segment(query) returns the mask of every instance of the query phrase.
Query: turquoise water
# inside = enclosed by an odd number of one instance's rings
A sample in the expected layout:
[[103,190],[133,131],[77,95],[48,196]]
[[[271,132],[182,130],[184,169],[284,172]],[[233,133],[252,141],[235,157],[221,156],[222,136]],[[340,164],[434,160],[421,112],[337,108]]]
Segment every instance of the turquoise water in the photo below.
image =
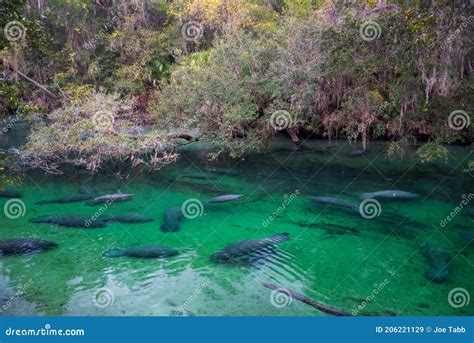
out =
[[[474,293],[474,243],[459,238],[459,232],[474,230],[471,203],[443,227],[440,223],[472,190],[472,175],[464,171],[471,151],[469,147],[451,147],[448,161],[428,164],[418,163],[412,151],[402,159],[388,160],[384,153],[385,143],[372,143],[366,156],[349,156],[350,148],[346,142],[313,142],[314,146],[328,149],[328,153],[297,151],[291,143],[276,141],[266,154],[250,154],[243,159],[222,158],[217,161],[208,161],[204,144],[196,144],[183,151],[179,162],[154,173],[113,169],[92,177],[83,171],[69,171],[63,176],[47,176],[39,172],[28,173],[21,185],[10,186],[22,192],[26,211],[18,220],[0,216],[0,238],[35,237],[58,242],[58,248],[37,255],[0,257],[0,300],[5,306],[1,315],[140,315],[167,316],[171,315],[226,316],[246,315],[267,316],[320,316],[325,314],[294,299],[277,297],[261,284],[268,282],[297,292],[340,310],[351,312],[362,306],[361,314],[434,315],[474,315],[473,303],[457,308],[450,305],[448,294],[455,288],[464,288],[472,297]],[[106,228],[94,229],[65,228],[47,224],[30,224],[28,220],[39,215],[56,214],[83,214],[92,217],[102,206],[89,207],[82,203],[35,205],[37,201],[74,194],[84,184],[100,193],[134,193],[133,201],[113,204],[105,209],[106,214],[137,212],[152,216],[155,221],[141,224],[109,223]],[[210,260],[210,255],[228,245],[241,240],[267,237],[282,232],[290,233],[290,240],[279,244],[274,252],[254,265],[221,265]],[[369,220],[347,209],[319,204],[304,198],[309,195],[338,196],[359,205],[359,194],[386,189],[399,189],[420,194],[420,198],[403,202],[381,201],[381,215]],[[178,249],[181,255],[161,259],[105,258],[102,253],[110,248],[146,245],[155,244]],[[425,244],[436,245],[448,251],[452,257],[449,279],[441,283],[433,283],[423,275],[430,269],[421,248]],[[192,219],[183,219],[178,232],[165,233],[160,230],[165,210],[173,206],[180,206],[188,199],[199,199],[203,204],[202,215]],[[239,201],[205,205],[205,200],[223,194],[244,194]],[[2,207],[8,199],[0,198]]]

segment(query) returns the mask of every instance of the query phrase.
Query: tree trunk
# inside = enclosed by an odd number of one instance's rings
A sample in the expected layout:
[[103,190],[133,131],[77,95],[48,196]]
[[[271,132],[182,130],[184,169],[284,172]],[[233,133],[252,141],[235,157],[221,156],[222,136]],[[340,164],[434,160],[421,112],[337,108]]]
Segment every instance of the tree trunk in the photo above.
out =
[[51,92],[43,86],[34,80],[30,78],[24,74],[19,71],[15,70],[15,73],[27,81],[28,81],[33,84],[39,88],[51,97],[56,98],[56,96]]
[[362,133],[362,147],[364,151],[367,149],[367,129],[365,129]]

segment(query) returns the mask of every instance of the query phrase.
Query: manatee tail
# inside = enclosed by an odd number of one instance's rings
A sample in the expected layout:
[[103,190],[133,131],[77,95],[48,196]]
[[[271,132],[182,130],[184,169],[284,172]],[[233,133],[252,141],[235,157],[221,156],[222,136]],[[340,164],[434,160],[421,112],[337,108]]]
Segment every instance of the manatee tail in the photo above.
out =
[[290,234],[288,233],[279,233],[281,234],[277,234],[270,237],[272,239],[273,243],[278,243],[288,241],[290,237]]
[[94,190],[89,186],[87,185],[82,185],[79,189],[78,193],[80,194],[84,194],[91,195],[95,194]]
[[38,205],[42,205],[54,203],[53,202],[52,200],[42,200],[44,201],[39,201],[34,204]]
[[53,221],[54,217],[55,216],[51,216],[45,215],[46,216],[41,216],[29,219],[28,222],[33,223],[49,223]]
[[449,272],[448,269],[444,269],[442,270],[431,270],[425,273],[424,275],[428,280],[439,283],[443,282],[447,280],[449,276]]
[[117,248],[113,248],[103,253],[103,256],[106,257],[120,257],[125,256],[125,249]]
[[354,205],[352,208],[352,210],[358,213],[360,213],[360,205]]
[[104,215],[101,215],[99,219],[100,219],[100,221],[108,222],[111,221],[115,221],[116,219],[116,217],[112,215],[102,214]]

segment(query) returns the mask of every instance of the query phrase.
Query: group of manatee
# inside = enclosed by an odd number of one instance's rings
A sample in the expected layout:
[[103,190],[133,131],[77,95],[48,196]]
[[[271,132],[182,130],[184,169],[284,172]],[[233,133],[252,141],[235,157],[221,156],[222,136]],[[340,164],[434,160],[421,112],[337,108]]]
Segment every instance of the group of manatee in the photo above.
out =
[[[360,195],[360,200],[371,199],[381,199],[402,200],[415,199],[419,197],[419,195],[414,193],[404,191],[394,190],[385,190],[369,193],[364,193]],[[359,205],[352,202],[348,200],[343,199],[334,197],[322,196],[307,196],[307,198],[311,200],[322,204],[333,205],[351,209],[356,212],[359,212]]]
[[[29,223],[41,223],[73,228],[85,228],[89,229],[106,227],[108,222],[135,223],[143,223],[153,221],[152,217],[137,213],[125,213],[116,215],[102,214],[92,220],[91,216],[74,214],[50,215],[44,215],[29,219]],[[133,198],[133,194],[113,194],[99,195],[86,188],[81,187],[78,193],[68,196],[36,202],[36,205],[72,203],[85,201],[85,205],[91,206],[100,204],[129,201]],[[32,254],[47,251],[57,247],[57,243],[35,238],[15,238],[13,239],[0,240],[0,255],[21,255]],[[145,245],[145,246],[126,248],[113,248],[103,253],[103,257],[116,257],[159,258],[179,255],[178,250],[157,245]],[[169,207],[165,212],[163,223],[160,228],[164,232],[174,232],[179,230],[179,224],[183,217],[183,211],[181,206]],[[236,243],[230,246],[230,251],[237,256],[242,256],[256,250],[258,246],[263,247],[272,243],[272,239],[262,239],[259,246],[255,240]],[[244,195],[227,194],[208,199],[205,203],[217,203],[239,200]],[[11,190],[0,191],[0,197],[15,198],[21,198],[21,193]],[[220,253],[224,256],[225,247]],[[236,254],[239,246],[243,248]]]
[[[160,228],[162,232],[174,232],[179,231],[180,227],[180,223],[183,217],[184,217],[183,212],[182,206],[173,206],[175,207],[170,207],[165,210],[165,213],[163,223]],[[208,204],[213,203],[221,203],[223,202],[234,201],[239,199],[244,195],[230,194],[225,195],[217,196],[206,201],[204,203]]]
[[[213,254],[211,258],[215,263],[248,263],[265,256],[273,253],[276,244],[287,241],[290,237],[288,233],[281,233],[269,237],[257,239],[245,240],[234,243]],[[93,220],[89,216],[72,214],[58,215],[45,215],[30,219],[30,223],[44,223],[67,227],[80,228],[101,228],[106,227],[108,222],[137,223],[143,223],[153,221],[152,217],[137,213],[125,213],[117,215],[103,214]],[[423,251],[430,269],[424,276],[434,282],[442,282],[448,279],[452,257],[450,253],[441,248],[425,244]],[[90,206],[108,203],[129,201],[133,198],[133,194],[97,194],[86,188],[82,188],[79,192],[73,195],[54,199],[39,201],[37,205],[60,203],[85,202],[86,205]],[[0,240],[0,255],[20,255],[36,253],[46,251],[57,247],[57,243],[34,238],[15,238],[13,239]],[[103,253],[104,257],[161,258],[178,255],[179,251],[175,249],[156,245],[145,245],[145,246],[126,248],[113,248]],[[164,232],[174,232],[179,231],[181,222],[184,217],[181,205],[167,208],[160,229]],[[360,195],[360,199],[401,200],[417,199],[420,195],[408,192],[396,190],[385,190],[371,193],[364,193]],[[326,196],[307,196],[309,200],[326,205],[337,206],[359,212],[358,205],[347,200]],[[205,204],[233,201],[240,199],[243,195],[229,194],[212,198],[204,202]],[[12,190],[1,190],[0,197],[15,198],[22,197],[19,192]],[[473,232],[467,231],[461,231],[460,238],[473,241]]]

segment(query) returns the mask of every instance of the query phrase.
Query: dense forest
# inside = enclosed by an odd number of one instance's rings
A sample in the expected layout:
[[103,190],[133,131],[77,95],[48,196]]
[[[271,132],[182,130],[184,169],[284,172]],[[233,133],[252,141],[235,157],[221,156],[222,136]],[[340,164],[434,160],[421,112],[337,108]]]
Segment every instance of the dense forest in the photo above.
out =
[[370,140],[387,140],[387,156],[397,158],[414,145],[421,160],[426,162],[447,157],[446,144],[470,144],[474,137],[470,117],[473,109],[473,7],[469,1],[304,0],[3,0],[1,6],[0,58],[3,72],[0,84],[0,107],[3,120],[3,135],[19,119],[33,124],[26,146],[10,151],[20,164],[58,174],[65,163],[97,171],[106,163],[126,163],[135,167],[158,168],[177,160],[177,147],[197,140],[212,142],[211,159],[223,153],[237,158],[252,150],[263,151],[275,135],[285,136],[301,148],[311,138],[346,139],[360,150],[370,149]]

